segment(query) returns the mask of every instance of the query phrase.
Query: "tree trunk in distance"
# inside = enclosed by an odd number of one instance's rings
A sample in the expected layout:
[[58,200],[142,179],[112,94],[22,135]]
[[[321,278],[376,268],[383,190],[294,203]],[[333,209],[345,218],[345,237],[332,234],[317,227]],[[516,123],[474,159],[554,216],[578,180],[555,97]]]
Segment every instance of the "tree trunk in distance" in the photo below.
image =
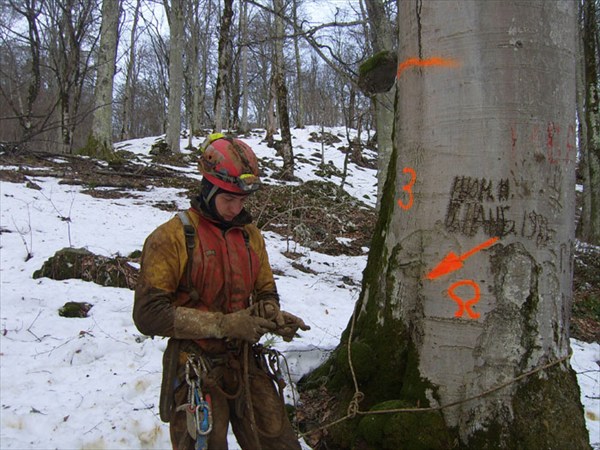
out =
[[[363,394],[359,413],[329,429],[325,444],[335,449],[444,449],[448,448],[481,449],[588,449],[589,444],[576,376],[568,364],[574,222],[576,2],[472,2],[444,1],[399,2],[401,45],[399,50],[394,145],[379,214],[355,315],[330,359],[303,380],[304,396],[324,387],[338,397],[332,418],[344,417],[356,389]],[[428,407],[441,409],[371,414],[364,412]]]
[[583,119],[585,124],[583,136],[582,155],[583,191],[583,205],[579,233],[581,239],[591,244],[600,245],[600,93],[598,73],[599,64],[598,59],[599,50],[597,46],[598,26],[596,6],[594,0],[583,0],[583,44],[584,84],[583,88],[584,106]]
[[137,64],[136,59],[136,43],[137,25],[139,20],[140,12],[141,0],[136,0],[132,26],[131,26],[129,46],[129,59],[127,63],[123,99],[121,115],[121,123],[120,140],[130,139],[132,137],[131,132],[132,128],[131,123],[133,115],[134,96],[134,77],[135,69]]
[[181,126],[181,105],[183,86],[183,64],[182,55],[184,47],[184,0],[172,0],[169,17],[170,31],[169,66],[169,91],[168,114],[166,136],[166,143],[173,153],[180,153]]
[[[377,93],[372,96],[375,112],[375,120],[376,126],[378,159],[377,157],[378,170],[377,174],[378,184],[376,208],[379,209],[383,187],[386,177],[389,160],[393,148],[392,138],[394,119],[394,103],[396,87],[395,83],[388,92]],[[364,0],[369,20],[370,40],[373,53],[378,53],[382,51],[394,51],[394,30],[385,10],[383,0]]]
[[280,150],[283,160],[283,167],[280,176],[281,178],[290,180],[294,179],[294,159],[290,126],[288,102],[288,92],[285,78],[284,39],[284,35],[285,31],[282,17],[279,15],[284,13],[284,2],[281,0],[273,0],[274,9],[276,13],[274,18],[275,26],[275,49],[274,68],[273,68],[277,110],[281,139],[279,152]]
[[92,146],[96,155],[112,153],[112,124],[113,102],[113,92],[118,36],[118,28],[120,12],[120,0],[102,0],[102,20],[96,82],[94,97],[94,107],[92,125],[92,133],[88,145]]
[[249,131],[248,119],[249,97],[248,66],[248,1],[242,0],[241,11],[240,30],[241,34],[241,42],[242,46],[240,50],[241,52],[241,84],[242,92],[240,132],[243,134]]
[[[296,88],[297,104],[296,121],[295,128],[304,129],[304,105],[303,90],[302,62],[300,54],[299,42],[300,38],[296,33],[294,36],[294,50],[296,74]],[[298,0],[292,0],[293,23],[298,23]]]
[[220,27],[218,49],[218,74],[215,91],[214,111],[215,119],[214,132],[220,132],[223,127],[223,104],[225,93],[225,88],[228,81],[229,67],[231,63],[228,59],[229,56],[228,49],[230,37],[230,29],[232,24],[233,12],[233,0],[224,0],[223,13],[221,18]]

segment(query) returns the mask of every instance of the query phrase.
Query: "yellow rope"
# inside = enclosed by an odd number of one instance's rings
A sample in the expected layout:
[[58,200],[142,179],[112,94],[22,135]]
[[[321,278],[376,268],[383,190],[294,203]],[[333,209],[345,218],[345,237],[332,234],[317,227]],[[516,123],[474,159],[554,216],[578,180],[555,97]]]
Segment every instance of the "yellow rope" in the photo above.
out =
[[356,309],[351,316],[351,324],[347,347],[348,351],[348,361],[354,385],[355,391],[353,397],[349,403],[346,416],[327,424],[301,434],[302,438],[317,432],[326,429],[353,418],[357,415],[388,414],[399,413],[428,412],[438,411],[465,403],[476,399],[481,398],[506,387],[532,375],[568,360],[573,354],[572,350],[565,356],[546,364],[539,366],[508,381],[493,387],[478,394],[453,402],[443,405],[432,407],[426,407],[387,409],[372,411],[360,411],[359,404],[364,397],[364,393],[359,390],[356,376],[352,362],[351,353],[351,344],[354,330]]

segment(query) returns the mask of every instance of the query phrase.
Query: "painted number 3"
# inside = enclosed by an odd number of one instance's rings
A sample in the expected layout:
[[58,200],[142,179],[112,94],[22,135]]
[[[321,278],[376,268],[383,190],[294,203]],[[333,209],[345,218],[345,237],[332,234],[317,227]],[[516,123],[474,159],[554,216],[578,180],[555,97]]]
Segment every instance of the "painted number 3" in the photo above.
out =
[[411,178],[409,182],[402,187],[402,190],[406,192],[408,198],[406,203],[401,199],[398,200],[398,205],[404,210],[408,210],[412,207],[413,203],[413,195],[412,188],[416,180],[416,174],[415,170],[409,167],[405,167],[403,170],[403,173],[410,174]]

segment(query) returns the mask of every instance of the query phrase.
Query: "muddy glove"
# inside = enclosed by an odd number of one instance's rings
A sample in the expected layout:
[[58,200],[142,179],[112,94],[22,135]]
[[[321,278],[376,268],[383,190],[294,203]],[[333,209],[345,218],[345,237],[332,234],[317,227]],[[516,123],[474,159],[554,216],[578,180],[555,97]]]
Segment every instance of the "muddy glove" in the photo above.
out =
[[223,315],[221,326],[223,331],[224,337],[235,339],[240,339],[251,343],[255,343],[259,341],[263,334],[275,330],[276,326],[274,321],[252,315],[251,309],[245,309],[232,313]]
[[284,341],[289,342],[295,337],[296,332],[300,329],[304,331],[310,330],[310,326],[306,325],[302,319],[292,314],[285,311],[281,311],[282,315],[284,319],[284,326],[278,326],[274,333],[282,336]]
[[179,307],[175,309],[174,328],[174,337],[180,339],[228,338],[235,339],[239,339],[253,343],[257,343],[261,336],[267,332],[275,330],[276,326],[275,322],[256,316],[252,316],[250,308],[227,314],[216,312],[201,311],[192,308]]

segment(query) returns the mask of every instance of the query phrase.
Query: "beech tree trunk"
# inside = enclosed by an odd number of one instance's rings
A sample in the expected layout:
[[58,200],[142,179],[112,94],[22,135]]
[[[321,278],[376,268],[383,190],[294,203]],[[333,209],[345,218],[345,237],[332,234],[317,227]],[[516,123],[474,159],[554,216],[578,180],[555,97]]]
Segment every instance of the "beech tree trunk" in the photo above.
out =
[[[359,449],[584,449],[590,447],[575,374],[569,365],[569,330],[574,232],[575,166],[575,106],[576,2],[539,0],[494,2],[432,1],[399,2],[400,41],[393,151],[355,317],[329,361],[304,380],[305,395],[318,388],[337,395],[332,419],[348,415],[325,436],[327,448]],[[355,391],[361,392],[358,415],[346,412]]]
[[119,34],[118,29],[120,13],[120,0],[102,0],[102,19],[99,54],[98,55],[96,83],[94,97],[94,105],[91,140],[88,144],[93,146],[96,154],[100,155],[112,151],[112,124],[113,102],[113,92],[117,46]]
[[166,136],[166,143],[173,153],[180,153],[181,122],[181,106],[183,87],[183,61],[182,56],[184,48],[184,8],[185,4],[184,0],[172,0],[169,8],[166,0],[164,0],[169,20],[170,30],[169,61],[169,93],[168,112]]

